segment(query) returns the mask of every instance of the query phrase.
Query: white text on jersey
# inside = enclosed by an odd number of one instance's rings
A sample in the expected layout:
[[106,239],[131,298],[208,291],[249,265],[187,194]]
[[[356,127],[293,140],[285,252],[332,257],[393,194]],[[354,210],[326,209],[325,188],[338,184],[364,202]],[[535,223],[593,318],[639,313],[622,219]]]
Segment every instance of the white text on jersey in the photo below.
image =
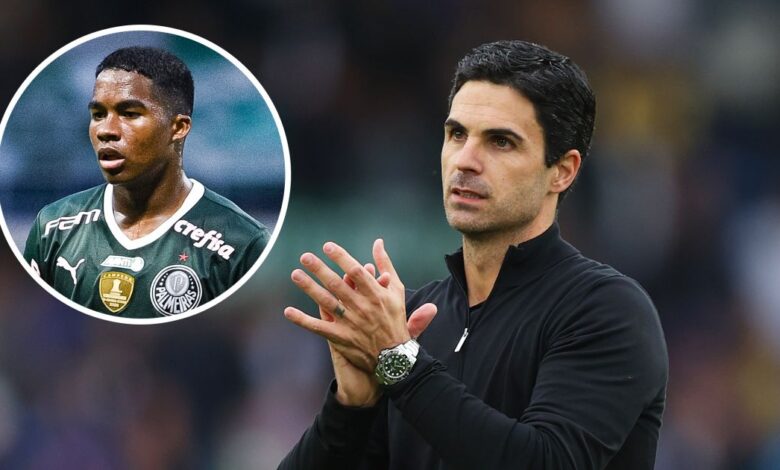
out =
[[194,241],[193,245],[199,248],[204,247],[219,254],[223,258],[227,260],[235,250],[233,246],[226,244],[225,240],[221,239],[222,234],[214,230],[210,230],[207,232],[183,219],[176,222],[174,226],[174,230],[182,235],[187,236]]
[[46,223],[43,237],[46,237],[51,229],[64,230],[68,230],[82,223],[88,224],[97,221],[99,218],[101,211],[100,209],[95,209],[85,212],[80,212],[74,216],[64,216],[50,221]]

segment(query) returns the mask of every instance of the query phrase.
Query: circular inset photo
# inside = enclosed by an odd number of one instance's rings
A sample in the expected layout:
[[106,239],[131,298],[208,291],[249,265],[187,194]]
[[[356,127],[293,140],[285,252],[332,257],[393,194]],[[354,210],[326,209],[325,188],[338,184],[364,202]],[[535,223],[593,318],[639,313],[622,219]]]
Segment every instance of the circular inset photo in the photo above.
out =
[[289,152],[281,121],[267,93],[246,67],[219,46],[187,32],[158,26],[138,25],[107,29],[85,36],[61,48],[35,69],[15,94],[0,124],[0,218],[4,234],[16,256],[41,286],[70,307],[99,318],[121,323],[150,324],[182,319],[212,307],[237,290],[263,264],[280,232],[289,199],[290,169]]

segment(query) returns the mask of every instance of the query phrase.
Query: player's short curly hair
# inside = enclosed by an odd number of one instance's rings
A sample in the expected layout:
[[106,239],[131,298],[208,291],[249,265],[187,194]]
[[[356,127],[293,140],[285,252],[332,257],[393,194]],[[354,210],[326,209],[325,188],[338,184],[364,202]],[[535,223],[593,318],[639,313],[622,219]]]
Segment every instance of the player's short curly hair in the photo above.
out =
[[[594,94],[583,71],[569,58],[537,44],[516,40],[483,44],[474,49],[458,63],[449,98],[449,108],[455,95],[467,81],[482,80],[511,87],[527,98],[534,106],[537,119],[544,132],[545,146],[545,163],[549,168],[571,149],[577,149],[584,160],[589,151],[594,126],[596,106]],[[568,193],[568,189],[560,195],[559,201]]]
[[194,85],[192,76],[190,71],[184,62],[176,56],[162,49],[142,46],[133,46],[118,49],[106,56],[96,68],[96,77],[103,71],[107,69],[118,69],[141,74],[152,80],[155,86],[159,89],[171,112],[178,114],[191,115],[193,110],[194,94]]

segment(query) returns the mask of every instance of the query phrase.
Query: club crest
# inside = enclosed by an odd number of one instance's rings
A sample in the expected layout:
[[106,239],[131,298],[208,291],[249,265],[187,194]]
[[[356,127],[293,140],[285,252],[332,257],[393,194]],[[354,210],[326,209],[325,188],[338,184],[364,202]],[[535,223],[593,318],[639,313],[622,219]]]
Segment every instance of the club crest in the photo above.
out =
[[132,295],[135,282],[135,278],[127,273],[110,271],[101,274],[99,280],[99,291],[101,300],[106,308],[112,313],[116,314],[122,311],[128,304]]
[[199,277],[192,268],[182,265],[173,265],[165,268],[156,275],[151,285],[150,292],[151,301],[155,309],[161,314],[167,316],[186,312],[199,305],[202,294],[202,289]]

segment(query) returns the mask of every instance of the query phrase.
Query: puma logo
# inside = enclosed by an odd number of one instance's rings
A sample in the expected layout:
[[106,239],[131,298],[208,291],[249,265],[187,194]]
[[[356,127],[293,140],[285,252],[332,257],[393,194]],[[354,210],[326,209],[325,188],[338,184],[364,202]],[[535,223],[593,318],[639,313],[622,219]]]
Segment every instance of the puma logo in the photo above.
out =
[[56,265],[65,269],[70,273],[74,283],[74,287],[77,283],[77,277],[76,272],[79,266],[85,261],[83,258],[78,261],[75,266],[71,266],[67,260],[60,256],[58,257]]

